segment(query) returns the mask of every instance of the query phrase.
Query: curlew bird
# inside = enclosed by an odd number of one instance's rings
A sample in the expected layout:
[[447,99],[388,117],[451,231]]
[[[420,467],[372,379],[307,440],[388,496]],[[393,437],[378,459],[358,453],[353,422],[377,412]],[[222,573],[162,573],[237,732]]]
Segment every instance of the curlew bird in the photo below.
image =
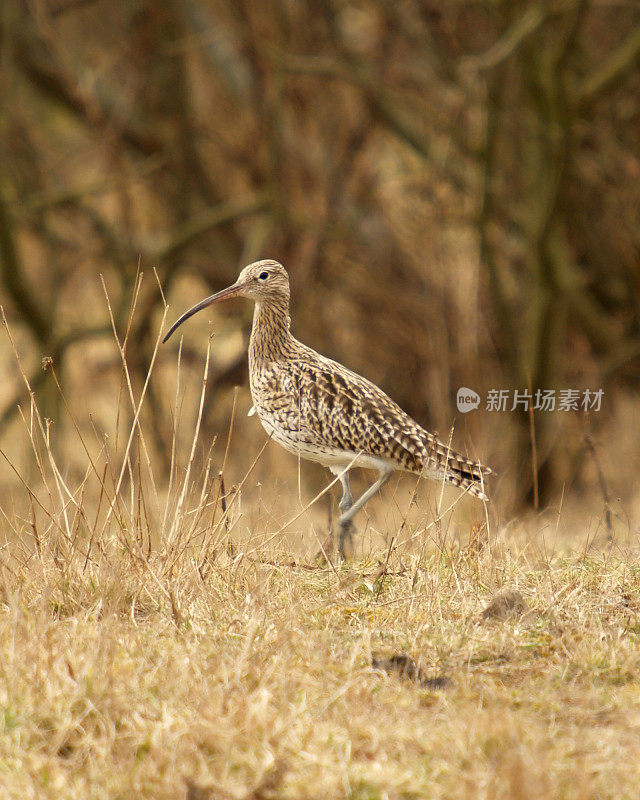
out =
[[[345,544],[351,546],[354,516],[381,488],[397,469],[452,484],[482,499],[486,499],[484,477],[490,469],[452,450],[419,425],[376,385],[338,363],[323,356],[294,338],[290,331],[289,301],[290,293],[288,274],[282,265],[272,260],[262,260],[245,267],[234,284],[195,305],[177,320],[164,338],[164,343],[182,323],[197,312],[217,302],[240,296],[254,300],[255,308],[248,352],[250,387],[254,408],[267,434],[292,454],[323,464],[339,477],[343,492],[339,505],[339,553],[345,557]],[[350,491],[349,469],[355,466],[378,470],[378,479],[355,501]]]

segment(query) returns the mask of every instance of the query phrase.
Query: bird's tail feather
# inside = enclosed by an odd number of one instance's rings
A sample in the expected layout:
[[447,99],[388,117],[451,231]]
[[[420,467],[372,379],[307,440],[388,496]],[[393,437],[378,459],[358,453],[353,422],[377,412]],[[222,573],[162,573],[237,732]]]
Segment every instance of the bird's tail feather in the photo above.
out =
[[491,473],[491,469],[479,463],[475,463],[452,455],[449,459],[444,477],[446,481],[458,487],[483,500],[489,499],[486,493],[486,476]]

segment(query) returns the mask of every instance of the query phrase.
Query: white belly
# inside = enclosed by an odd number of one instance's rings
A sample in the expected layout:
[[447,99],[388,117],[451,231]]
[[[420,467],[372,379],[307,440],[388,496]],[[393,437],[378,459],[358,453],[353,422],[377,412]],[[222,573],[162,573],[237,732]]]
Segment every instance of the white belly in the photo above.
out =
[[263,414],[257,409],[258,416],[264,429],[270,438],[289,452],[298,457],[317,462],[331,469],[335,474],[353,466],[377,470],[384,470],[390,467],[398,470],[398,465],[387,459],[353,451],[347,451],[306,440],[303,433],[287,431],[273,422],[270,416]]

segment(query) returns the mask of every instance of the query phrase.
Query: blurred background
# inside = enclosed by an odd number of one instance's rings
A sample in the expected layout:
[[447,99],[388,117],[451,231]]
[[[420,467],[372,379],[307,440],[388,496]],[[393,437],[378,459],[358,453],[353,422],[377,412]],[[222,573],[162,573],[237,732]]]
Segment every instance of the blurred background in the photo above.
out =
[[[293,332],[298,338],[378,383],[418,421],[446,438],[455,423],[454,445],[495,468],[494,498],[506,513],[551,506],[567,495],[600,508],[619,499],[631,509],[638,496],[640,335],[640,6],[635,0],[414,0],[346,2],[339,0],[165,0],[4,0],[0,14],[0,299],[17,351],[67,476],[83,475],[86,460],[71,418],[93,442],[122,423],[120,398],[127,390],[107,304],[126,354],[135,396],[143,389],[165,313],[164,328],[195,302],[233,282],[241,266],[266,256],[284,262],[291,275]],[[189,447],[196,415],[208,337],[215,331],[198,457],[205,455],[215,437],[220,463],[234,403],[236,408],[230,467],[239,481],[265,440],[256,418],[250,419],[245,351],[253,308],[238,301],[195,316],[183,329],[180,424],[175,405],[178,337],[158,349],[141,418],[157,477],[169,472],[174,429],[179,449]],[[33,451],[28,445],[29,397],[5,327],[0,336],[0,448],[23,477],[39,474]],[[488,391],[604,389],[600,411],[487,411]],[[297,481],[296,461],[271,444],[255,479]],[[479,409],[463,416],[456,408],[457,389],[469,386],[484,398]],[[0,473],[2,493],[18,491],[22,481],[5,461]],[[310,464],[301,471],[313,490],[327,483],[323,470]],[[52,357],[54,370],[42,368],[42,358]]]

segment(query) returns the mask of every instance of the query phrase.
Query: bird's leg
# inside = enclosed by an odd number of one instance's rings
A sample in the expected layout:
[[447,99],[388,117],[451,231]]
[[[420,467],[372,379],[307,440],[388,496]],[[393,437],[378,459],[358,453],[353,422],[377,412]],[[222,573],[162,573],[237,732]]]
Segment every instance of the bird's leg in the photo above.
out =
[[342,514],[344,514],[352,507],[354,502],[350,487],[348,470],[345,472],[338,475],[343,489],[343,494],[339,503],[339,507]]
[[381,488],[389,479],[393,471],[391,467],[380,468],[378,480],[368,489],[364,492],[358,500],[354,502],[349,486],[348,473],[343,474],[340,478],[343,488],[343,496],[339,505],[341,513],[339,520],[340,535],[339,540],[339,552],[342,557],[347,557],[345,546],[348,542],[349,556],[353,552],[352,536],[355,529],[352,520],[355,515]]
[[[350,488],[348,472],[339,467],[330,467],[333,474],[339,476],[343,491],[342,497],[339,503],[339,507],[341,514],[340,521],[345,513],[349,511],[354,502]],[[339,534],[339,553],[342,557],[346,557],[345,546],[345,542],[348,542],[350,552],[352,549],[352,535],[355,529],[352,521],[347,521],[344,525],[339,522],[340,533]],[[332,554],[334,545],[331,529],[327,538],[321,549],[316,555],[316,561],[325,562],[327,558]]]
[[343,495],[339,503],[339,507],[341,514],[339,521],[339,543],[338,550],[340,555],[345,559],[347,555],[345,543],[348,543],[349,554],[353,553],[353,534],[356,528],[350,520],[343,521],[345,514],[352,508],[354,501],[350,488],[348,471],[339,475],[341,484],[343,489]]
[[347,509],[343,511],[339,521],[341,527],[346,524],[351,522],[356,513],[371,499],[389,479],[393,471],[392,467],[385,467],[380,469],[378,478],[374,484],[367,490],[362,495],[357,501],[351,503]]

